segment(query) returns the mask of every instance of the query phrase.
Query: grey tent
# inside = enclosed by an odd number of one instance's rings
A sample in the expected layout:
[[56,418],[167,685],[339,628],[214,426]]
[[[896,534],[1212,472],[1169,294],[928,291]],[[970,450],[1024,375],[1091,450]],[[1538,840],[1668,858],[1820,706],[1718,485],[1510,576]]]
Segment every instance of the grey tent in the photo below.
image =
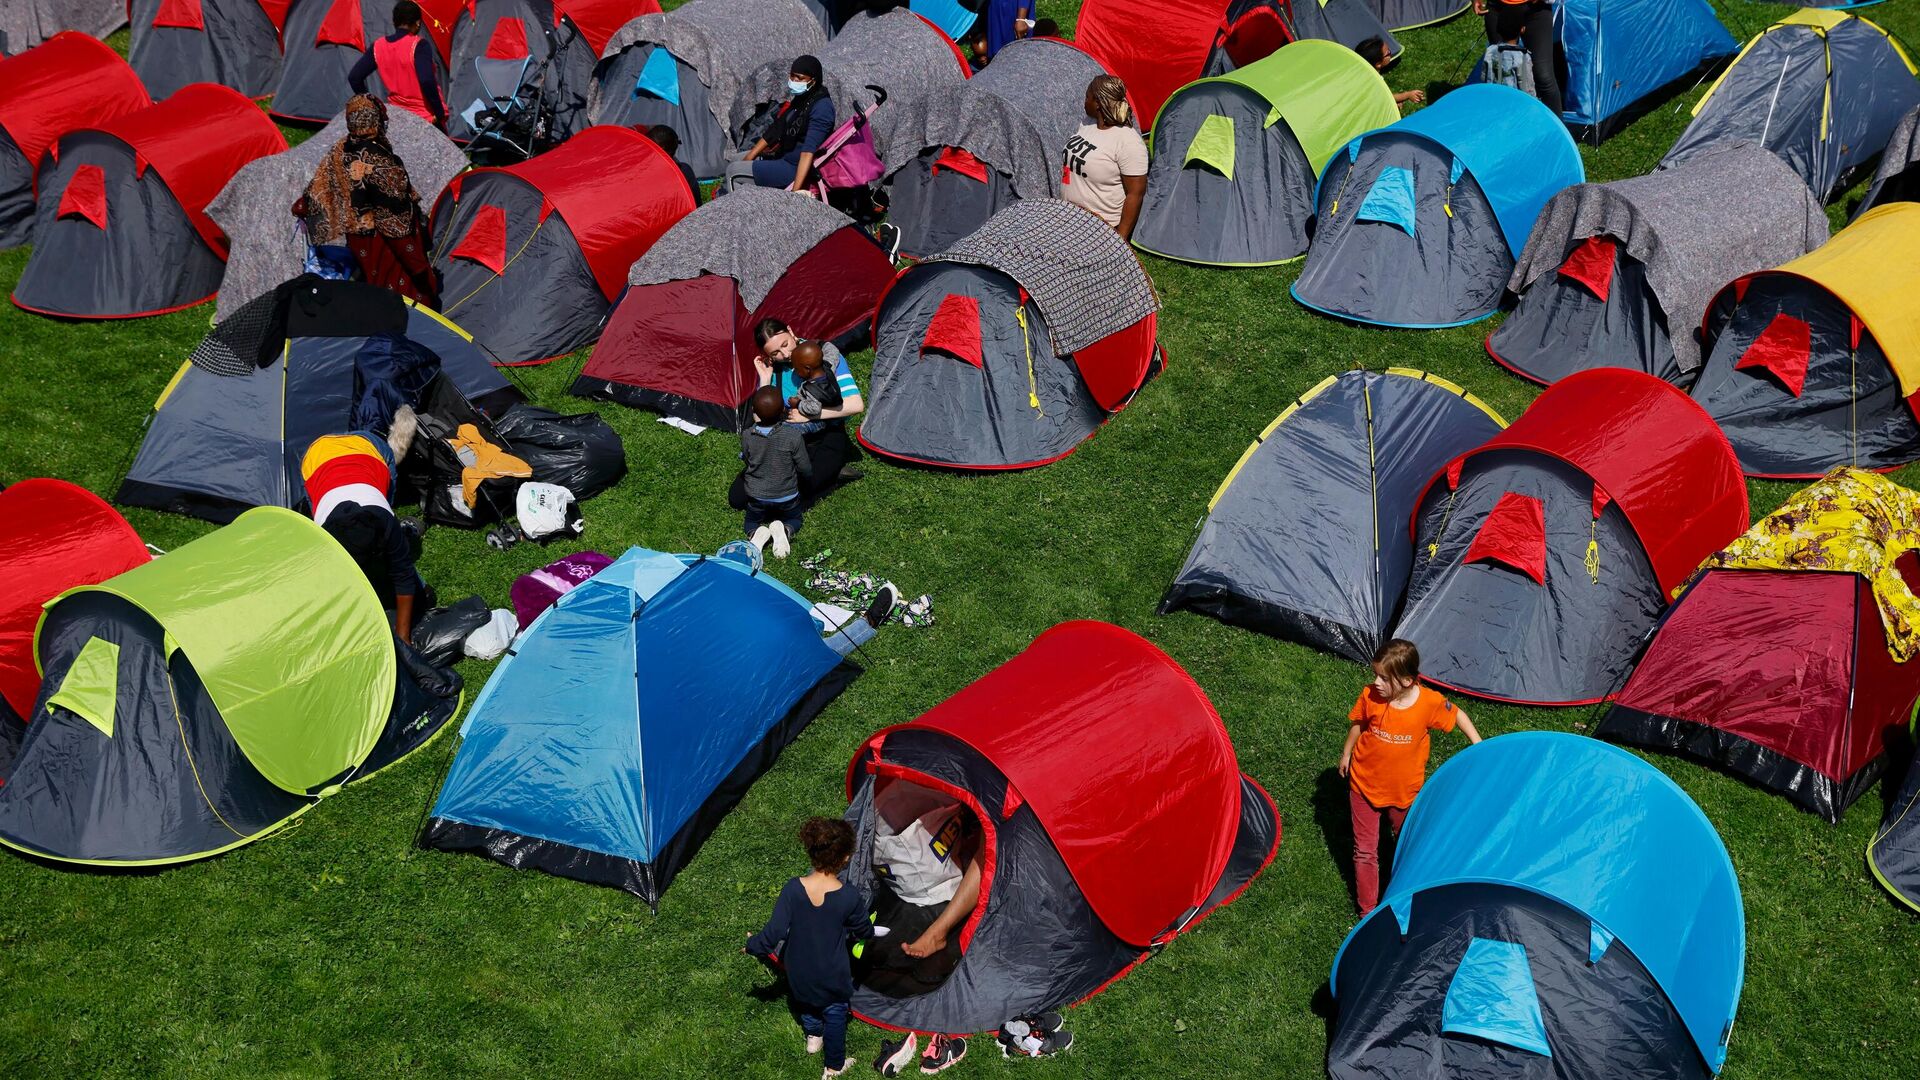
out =
[[131,38],[127,56],[153,96],[163,99],[184,86],[196,82],[216,82],[255,99],[273,92],[281,71],[280,24],[288,4],[283,0],[130,0]]
[[1823,201],[1849,185],[1851,173],[1879,156],[1902,115],[1920,103],[1920,82],[1898,41],[1876,24],[1845,12],[1804,8],[1758,34],[1694,108],[1694,118],[1662,161],[1675,162],[1717,141],[1746,140],[1762,144],[1785,160]]
[[[836,124],[845,124],[854,114],[875,104],[876,96],[865,87],[876,84],[887,92],[889,108],[959,91],[971,72],[957,46],[929,21],[902,8],[879,15],[861,14],[843,24],[837,35],[814,53],[822,65],[825,84],[836,112]],[[776,61],[764,63],[748,78],[743,94],[737,100],[746,111],[734,113],[735,132],[748,144],[766,125],[774,110],[790,96],[785,86],[791,63],[802,51],[788,47]],[[876,150],[883,156],[889,152],[884,116],[875,123]]]
[[644,15],[621,28],[607,44],[594,71],[590,109],[595,122],[643,127],[661,124],[672,127],[682,142],[678,157],[702,179],[720,177],[727,160],[745,150],[735,142],[735,124],[749,115],[755,102],[746,96],[748,79],[759,66],[823,48],[827,41],[819,23],[801,0],[692,0],[668,13]]
[[[305,192],[322,160],[345,135],[344,118],[337,116],[323,129],[294,149],[253,161],[239,171],[207,208],[207,213],[229,238],[231,249],[217,299],[215,320],[224,320],[248,302],[302,273],[306,242],[295,230],[289,209]],[[458,147],[426,121],[403,109],[389,112],[388,140],[405,165],[424,209],[432,206],[449,181],[468,165]]]
[[1826,243],[1830,228],[1822,206],[1796,174],[1775,156],[1751,142],[1716,145],[1649,175],[1611,182],[1574,185],[1554,197],[1543,210],[1507,285],[1520,298],[1516,310],[1485,341],[1490,357],[1521,376],[1544,384],[1591,367],[1612,366],[1644,371],[1685,387],[1693,381],[1703,359],[1696,333],[1713,293],[1728,279],[1777,266]]
[[501,96],[520,92],[523,106],[550,110],[553,138],[560,141],[592,125],[591,87],[602,50],[622,27],[658,8],[654,0],[466,0],[455,21],[449,53],[449,134],[462,143],[474,138],[477,110],[497,105]]
[[1369,7],[1385,26],[1395,31],[1400,31],[1430,26],[1453,18],[1472,8],[1471,2],[1463,3],[1458,0],[1369,0]]
[[1453,327],[1491,316],[1499,307],[1508,277],[1542,206],[1562,189],[1585,179],[1581,159],[1560,117],[1525,92],[1499,85],[1473,84],[1459,88],[1393,124],[1353,139],[1322,173],[1317,190],[1315,235],[1291,294],[1308,308],[1362,323],[1415,328]]
[[1161,614],[1185,608],[1366,663],[1386,639],[1415,560],[1412,538],[1404,527],[1429,479],[1454,459],[1498,434],[1505,422],[1476,397],[1446,380],[1415,370],[1391,369],[1385,372],[1352,371],[1328,377],[1290,404],[1247,449],[1215,493],[1195,544],[1160,605]]
[[35,217],[37,175],[61,136],[145,109],[152,103],[138,76],[114,50],[97,39],[70,31],[0,64],[0,251],[28,242]]
[[127,22],[126,0],[6,0],[0,7],[0,51],[7,55],[19,54],[38,45],[63,31],[72,30],[97,38],[104,39]]
[[[394,32],[391,0],[293,0],[285,21],[282,74],[272,94],[271,115],[294,124],[320,125],[341,112],[352,92],[347,76],[360,57],[378,39]],[[468,0],[419,0],[423,15],[423,36],[433,43],[437,85],[447,87],[447,53],[455,17]],[[370,92],[385,97],[377,73],[369,82]]]
[[[372,285],[303,278],[280,293],[261,297],[215,331],[196,353],[208,367],[186,361],[159,399],[140,448],[116,497],[117,502],[226,522],[252,506],[300,507],[305,498],[300,469],[301,458],[314,438],[356,429],[369,376],[393,358],[422,348],[438,360],[439,371],[473,407],[496,416],[520,397],[464,332],[439,314]],[[270,359],[266,366],[246,363],[246,374],[217,374],[205,357],[256,320],[268,318],[277,301],[286,305],[284,332],[263,332],[256,348]]]
[[1920,309],[1912,300],[1920,288],[1920,264],[1912,256],[1920,236],[1920,204],[1900,202],[1874,208],[1814,251],[1778,267],[1734,279],[1711,301],[1702,328],[1706,359],[1691,393],[1724,430],[1748,476],[1775,478],[1816,478],[1839,464],[1883,470],[1920,459],[1920,428],[1915,415],[1920,396]]
[[1890,137],[1868,191],[1854,212],[1856,217],[1875,206],[1898,201],[1920,201],[1920,106],[1916,106],[1902,117]]
[[78,319],[117,319],[162,314],[211,300],[223,275],[227,240],[204,209],[237,170],[251,160],[286,150],[285,138],[255,104],[233,90],[214,84],[194,84],[152,106],[61,137],[52,167],[41,167],[32,253],[11,294],[14,305],[39,314]]
[[1016,200],[961,243],[905,271],[883,297],[876,315],[872,402],[858,434],[863,446],[897,460],[962,469],[1012,469],[1044,465],[1069,454],[1144,384],[1156,362],[1157,297],[1140,263],[1112,229],[1091,213],[1060,199]]
[[1876,880],[1904,904],[1920,912],[1920,757],[1915,757],[1897,794],[1889,805],[1867,849],[1868,866]]
[[1307,251],[1316,178],[1335,154],[1356,136],[1394,123],[1401,115],[1390,90],[1374,68],[1348,47],[1322,40],[1292,41],[1267,58],[1220,76],[1200,80],[1176,91],[1154,121],[1147,191],[1133,237],[1136,247],[1162,256],[1209,265],[1236,266],[1269,265],[1296,259]]
[[1593,704],[1616,693],[1640,644],[1672,594],[1707,557],[1748,528],[1747,490],[1724,437],[1706,413],[1670,384],[1639,372],[1603,367],[1576,373],[1547,388],[1512,426],[1437,471],[1416,501],[1411,523],[1415,562],[1395,636],[1419,643],[1423,679],[1493,700],[1546,705]]
[[1060,156],[1069,138],[1085,120],[1084,100],[1087,83],[1107,70],[1077,46],[1055,39],[1021,39],[1004,46],[989,65],[955,92],[887,106],[876,126],[884,145],[891,205],[887,219],[900,229],[900,254],[917,259],[941,250],[971,233],[1013,199],[1058,196]]

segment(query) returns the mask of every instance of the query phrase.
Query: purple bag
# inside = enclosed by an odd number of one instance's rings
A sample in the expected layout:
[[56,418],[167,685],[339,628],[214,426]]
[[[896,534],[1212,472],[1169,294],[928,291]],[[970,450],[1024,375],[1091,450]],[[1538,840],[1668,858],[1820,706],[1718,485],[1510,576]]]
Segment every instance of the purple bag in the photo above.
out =
[[523,630],[561,597],[611,564],[613,559],[596,551],[582,551],[562,558],[515,580],[510,590],[510,599],[518,621],[519,628]]

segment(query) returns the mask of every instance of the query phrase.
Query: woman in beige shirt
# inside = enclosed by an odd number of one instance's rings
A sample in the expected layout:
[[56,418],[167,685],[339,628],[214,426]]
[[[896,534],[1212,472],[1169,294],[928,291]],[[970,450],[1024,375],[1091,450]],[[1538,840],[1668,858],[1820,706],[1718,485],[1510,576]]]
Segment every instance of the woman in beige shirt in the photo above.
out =
[[1148,155],[1146,145],[1134,123],[1124,82],[1114,75],[1100,75],[1089,83],[1084,106],[1092,122],[1081,126],[1065,147],[1062,178],[1064,198],[1096,214],[1116,229],[1122,238],[1130,240],[1147,187]]

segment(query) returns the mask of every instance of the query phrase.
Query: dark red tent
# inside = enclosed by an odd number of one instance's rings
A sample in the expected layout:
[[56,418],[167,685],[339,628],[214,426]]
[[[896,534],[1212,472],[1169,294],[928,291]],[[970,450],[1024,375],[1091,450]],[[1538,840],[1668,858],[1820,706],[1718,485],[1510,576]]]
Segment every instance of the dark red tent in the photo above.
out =
[[1581,371],[1549,387],[1513,425],[1448,465],[1430,481],[1410,522],[1416,549],[1414,572],[1396,635],[1417,642],[1430,681],[1481,696],[1535,704],[1591,704],[1615,692],[1636,648],[1675,592],[1703,560],[1747,529],[1747,491],[1733,452],[1713,421],[1681,391],[1646,373],[1610,368]]
[[136,533],[111,506],[86,489],[58,479],[29,479],[0,490],[0,727],[30,715],[42,681],[34,660],[33,641],[43,604],[70,589],[101,582],[149,561],[148,551]]
[[875,1024],[912,1030],[962,1033],[993,1028],[1006,1018],[1064,1006],[1100,991],[1145,956],[1238,895],[1278,850],[1281,823],[1264,789],[1241,773],[1227,731],[1199,685],[1169,656],[1129,631],[1101,622],[1076,621],[1048,629],[1024,651],[912,722],[883,730],[868,740],[848,769],[849,817],[861,836],[848,881],[877,890],[870,859],[876,789],[901,781],[948,796],[968,807],[983,826],[982,898],[961,930],[959,968],[935,990],[902,999],[857,988],[853,1008]]
[[676,224],[633,266],[628,285],[572,391],[576,394],[608,398],[712,427],[735,430],[743,404],[758,385],[754,328],[763,318],[779,318],[802,337],[817,340],[835,338],[868,318],[894,275],[893,264],[871,235],[839,212],[802,194],[749,187],[708,203]]
[[285,151],[287,144],[275,124],[245,96],[225,86],[201,83],[185,87],[161,103],[64,136],[53,153],[58,165],[43,180],[32,255],[15,288],[13,302],[26,310],[72,318],[126,318],[167,312],[212,299],[223,274],[229,240],[204,210],[239,169],[255,159]]
[[528,161],[507,167],[475,169],[456,177],[443,192],[433,212],[436,266],[442,274],[443,313],[456,320],[505,363],[537,363],[563,356],[595,340],[632,264],[671,226],[694,209],[694,199],[671,156],[646,137],[627,127],[597,126]]
[[96,126],[147,107],[151,103],[138,75],[115,51],[97,39],[72,31],[60,33],[34,49],[0,60],[0,250],[27,242],[34,212],[35,179],[43,159],[63,135],[78,129]]

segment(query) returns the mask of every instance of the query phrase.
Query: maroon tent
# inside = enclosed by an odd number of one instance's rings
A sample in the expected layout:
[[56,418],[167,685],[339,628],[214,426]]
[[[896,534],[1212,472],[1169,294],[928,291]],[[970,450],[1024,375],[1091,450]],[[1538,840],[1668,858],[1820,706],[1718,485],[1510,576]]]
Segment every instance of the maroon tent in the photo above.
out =
[[627,290],[615,308],[604,334],[572,388],[576,395],[611,399],[724,430],[736,430],[743,405],[756,387],[754,326],[767,317],[779,318],[804,339],[835,338],[868,318],[895,274],[891,261],[870,235],[841,213],[803,194],[748,187],[708,203],[676,224],[631,268]]
[[137,74],[116,52],[97,39],[70,30],[22,54],[0,60],[0,250],[28,242],[34,215],[36,177],[43,160],[60,138],[73,130],[99,125],[152,104]]

